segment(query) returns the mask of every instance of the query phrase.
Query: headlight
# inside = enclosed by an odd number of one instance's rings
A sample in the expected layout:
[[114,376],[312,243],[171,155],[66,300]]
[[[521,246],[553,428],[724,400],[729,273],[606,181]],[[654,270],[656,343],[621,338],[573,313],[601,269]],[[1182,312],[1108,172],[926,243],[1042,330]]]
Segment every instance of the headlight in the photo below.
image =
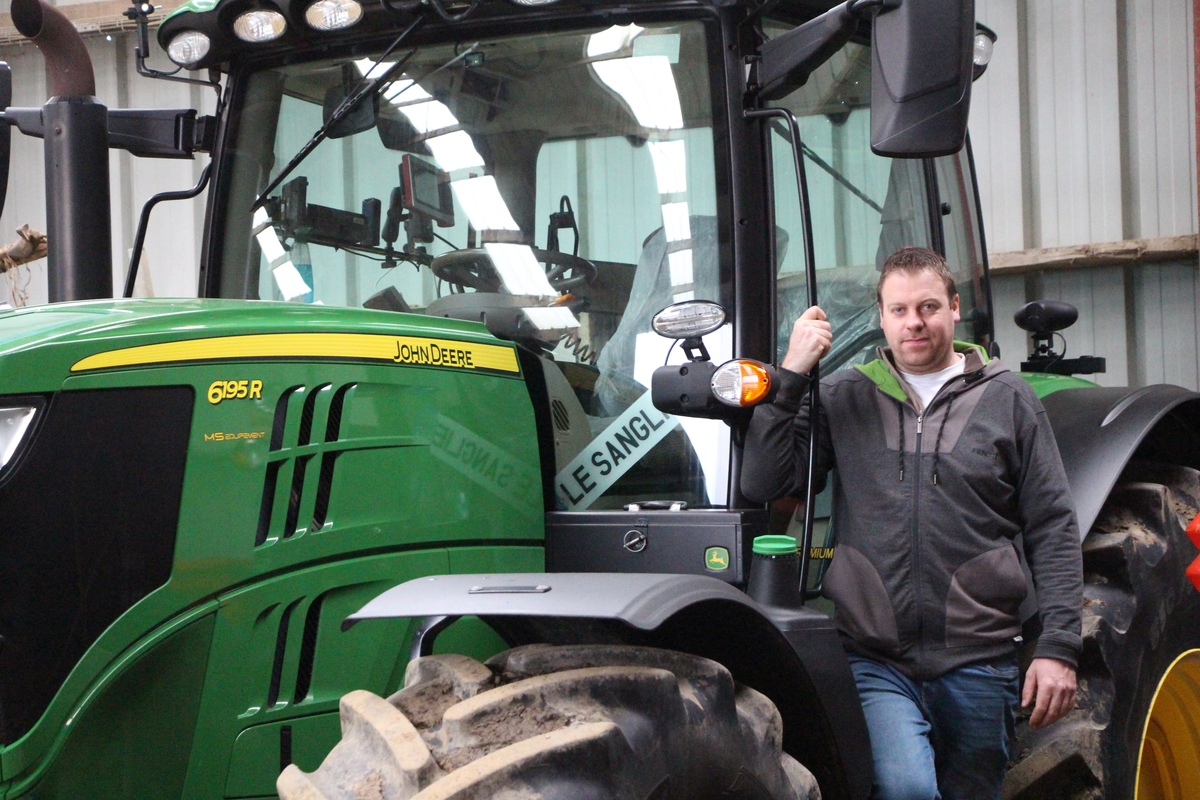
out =
[[270,41],[282,36],[286,29],[286,21],[282,15],[276,11],[257,9],[242,14],[235,19],[233,26],[235,35],[240,39],[247,42],[258,43]]
[[716,369],[711,380],[711,387],[713,395],[724,404],[737,407],[753,406],[767,396],[771,388],[771,375],[760,363],[745,359],[728,361]]
[[209,37],[203,33],[196,31],[183,31],[175,36],[168,45],[167,52],[170,59],[177,64],[186,67],[197,63],[207,55],[210,49],[211,41]]
[[515,3],[522,6],[537,6],[548,5],[558,1],[559,0],[511,0]]
[[0,408],[0,469],[6,466],[15,454],[36,414],[37,408],[32,406]]
[[308,25],[316,30],[329,31],[344,29],[354,25],[363,17],[363,6],[355,0],[319,0],[306,8],[305,17]]

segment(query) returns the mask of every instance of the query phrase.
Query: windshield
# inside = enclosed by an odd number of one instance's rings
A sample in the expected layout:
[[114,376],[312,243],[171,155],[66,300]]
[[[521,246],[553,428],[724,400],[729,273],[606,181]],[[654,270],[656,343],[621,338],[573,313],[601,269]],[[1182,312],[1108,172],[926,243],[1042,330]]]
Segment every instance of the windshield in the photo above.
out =
[[[243,89],[221,253],[220,296],[384,309],[475,320],[543,355],[554,428],[560,509],[612,508],[643,499],[683,500],[694,506],[725,504],[728,479],[728,429],[718,421],[661,419],[647,397],[651,371],[663,363],[671,343],[650,332],[652,314],[673,302],[700,298],[733,307],[720,277],[708,40],[703,23],[677,23],[620,26],[410,48],[403,44],[381,64],[367,54],[272,68],[252,75]],[[254,212],[251,204],[360,83],[389,73],[376,94],[349,112]],[[714,346],[727,359],[731,345],[728,324]],[[607,442],[599,461],[590,444]],[[582,457],[589,457],[583,481],[577,475]]]

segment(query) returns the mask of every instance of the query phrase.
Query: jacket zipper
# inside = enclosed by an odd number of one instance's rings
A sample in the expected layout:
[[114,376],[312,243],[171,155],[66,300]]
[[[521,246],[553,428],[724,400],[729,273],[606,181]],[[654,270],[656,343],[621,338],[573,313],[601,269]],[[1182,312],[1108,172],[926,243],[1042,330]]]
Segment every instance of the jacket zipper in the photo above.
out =
[[954,379],[944,383],[925,408],[916,417],[915,459],[916,479],[912,482],[914,487],[912,540],[913,546],[913,562],[916,581],[916,594],[918,617],[918,646],[920,652],[924,653],[924,614],[922,586],[924,581],[921,571],[920,542],[920,515],[919,511],[920,489],[922,482],[922,474],[921,465],[923,422],[925,416],[933,406],[946,388]]
[[924,615],[922,586],[923,578],[921,567],[920,546],[920,516],[919,509],[920,489],[922,482],[921,469],[922,434],[924,411],[916,415],[915,462],[916,473],[913,483],[913,522],[912,531],[914,576],[916,585],[918,620],[918,646],[920,651],[924,653]]

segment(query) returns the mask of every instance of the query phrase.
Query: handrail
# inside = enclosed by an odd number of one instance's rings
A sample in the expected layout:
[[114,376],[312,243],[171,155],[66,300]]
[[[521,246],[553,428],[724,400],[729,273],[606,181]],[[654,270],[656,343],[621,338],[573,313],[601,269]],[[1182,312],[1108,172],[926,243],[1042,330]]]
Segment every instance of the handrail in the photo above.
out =
[[[787,123],[795,165],[801,211],[808,301],[809,307],[818,305],[814,237],[806,174],[803,156],[803,143],[798,122],[790,110],[782,108],[748,109],[743,113],[747,119],[780,118]],[[815,473],[820,411],[819,398],[819,365],[814,365],[809,373],[809,440],[807,477],[805,491],[805,508],[803,532],[800,544],[800,562],[799,587],[802,598],[807,587],[815,513]]]

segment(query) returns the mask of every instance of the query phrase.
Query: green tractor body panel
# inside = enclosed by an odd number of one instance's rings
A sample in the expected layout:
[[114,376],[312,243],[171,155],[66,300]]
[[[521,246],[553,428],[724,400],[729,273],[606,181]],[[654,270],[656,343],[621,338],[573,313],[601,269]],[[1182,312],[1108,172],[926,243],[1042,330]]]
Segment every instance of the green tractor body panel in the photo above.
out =
[[163,20],[179,15],[189,13],[201,13],[211,11],[216,8],[218,4],[218,0],[187,0],[187,1],[168,13]]
[[1099,385],[1091,381],[1072,376],[1051,374],[1047,373],[1038,373],[1020,372],[1020,376],[1029,383],[1039,398],[1043,398],[1050,394],[1064,389],[1087,388],[1095,388]]
[[[86,785],[93,797],[246,797],[271,795],[282,758],[313,769],[338,737],[337,699],[358,687],[386,694],[399,688],[408,656],[408,621],[341,632],[341,620],[395,583],[432,573],[543,570],[544,508],[533,410],[513,344],[497,340],[476,324],[362,310],[297,308],[280,304],[198,300],[79,303],[17,311],[0,317],[0,405],[34,404],[40,408],[0,485],[0,503],[6,516],[5,562],[39,565],[18,577],[7,613],[28,621],[6,630],[6,746],[0,755],[6,797],[22,797],[37,785],[50,796],[70,796]],[[479,623],[462,620],[443,645],[485,656],[503,645]],[[71,463],[57,475],[75,489],[66,511],[43,462]],[[123,531],[106,544],[100,534],[110,526]]]
[[[661,363],[682,364],[691,352],[651,333],[659,309],[688,298],[721,303],[730,317],[707,341],[714,358],[782,359],[791,323],[811,302],[805,273],[811,262],[838,346],[822,363],[824,373],[868,363],[883,338],[876,312],[877,264],[902,243],[944,250],[960,288],[962,317],[955,336],[974,347],[995,340],[977,194],[968,153],[893,160],[870,153],[872,52],[857,35],[812,75],[792,64],[788,93],[777,100],[805,136],[798,156],[784,127],[746,116],[764,47],[832,4],[648,0],[620,7],[585,2],[437,4],[366,4],[346,28],[317,29],[298,4],[187,0],[158,25],[159,45],[190,42],[204,52],[180,68],[225,75],[217,117],[196,119],[194,149],[212,148],[198,300],[90,300],[0,313],[0,798],[271,798],[287,764],[312,772],[340,739],[339,699],[357,689],[387,696],[401,688],[420,620],[399,616],[343,629],[344,620],[395,585],[447,575],[545,572],[571,543],[590,572],[699,572],[722,549],[726,567],[703,574],[740,585],[728,563],[755,530],[796,533],[804,515],[766,514],[739,495],[740,439],[720,420],[654,417],[651,373]],[[1087,532],[1127,460],[1195,441],[1200,400],[1191,393],[1102,390],[1075,376],[1023,374],[1046,406],[1076,492]],[[871,755],[851,674],[831,621],[812,611],[773,652],[749,643],[722,658],[747,663],[799,742],[845,780],[821,786],[825,797],[867,797]],[[651,645],[717,654],[735,641],[698,605]],[[485,658],[507,646],[480,618],[464,616],[436,635],[435,651]],[[817,497],[809,588],[816,588],[835,549],[825,498]],[[249,11],[274,13],[272,36],[252,42],[235,31],[235,18]],[[690,650],[682,643],[693,619],[707,640]],[[655,570],[635,561],[653,535]],[[369,83],[372,102],[345,101]],[[670,517],[685,508],[693,530]]]

